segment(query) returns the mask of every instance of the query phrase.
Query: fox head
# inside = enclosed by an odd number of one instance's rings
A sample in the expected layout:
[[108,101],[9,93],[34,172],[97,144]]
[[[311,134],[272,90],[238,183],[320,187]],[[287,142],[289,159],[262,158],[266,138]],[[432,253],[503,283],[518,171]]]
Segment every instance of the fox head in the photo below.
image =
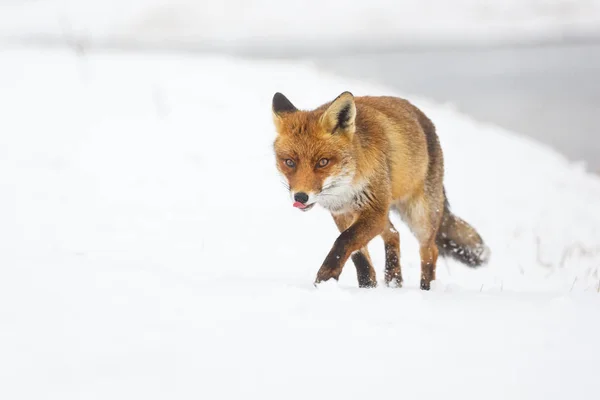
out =
[[287,181],[294,206],[304,211],[310,210],[317,202],[332,212],[343,208],[354,196],[353,184],[356,168],[356,163],[353,157],[356,111],[354,96],[349,92],[344,92],[332,102],[312,111],[298,110],[282,93],[275,93],[272,103],[273,120],[278,134],[274,143],[277,167]]

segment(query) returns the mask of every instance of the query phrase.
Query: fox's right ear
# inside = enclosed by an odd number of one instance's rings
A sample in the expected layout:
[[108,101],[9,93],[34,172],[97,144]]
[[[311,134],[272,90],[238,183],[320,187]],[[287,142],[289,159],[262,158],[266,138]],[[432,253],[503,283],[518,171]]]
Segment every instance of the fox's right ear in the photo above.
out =
[[280,117],[284,113],[289,113],[297,111],[297,108],[281,93],[278,92],[274,94],[272,102],[272,109],[274,116]]
[[297,109],[282,93],[278,92],[274,94],[272,101],[272,109],[273,121],[278,131],[281,123],[282,116],[287,113],[292,113],[297,111]]

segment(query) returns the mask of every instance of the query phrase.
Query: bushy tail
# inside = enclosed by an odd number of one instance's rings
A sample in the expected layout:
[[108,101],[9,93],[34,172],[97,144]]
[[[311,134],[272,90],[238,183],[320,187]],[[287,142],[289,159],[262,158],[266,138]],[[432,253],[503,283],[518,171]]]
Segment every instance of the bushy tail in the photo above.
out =
[[444,213],[440,227],[436,238],[436,242],[440,255],[447,257],[451,257],[473,268],[484,265],[489,260],[490,254],[490,250],[484,243],[481,237],[474,228],[463,220],[451,213],[448,201],[445,199]]

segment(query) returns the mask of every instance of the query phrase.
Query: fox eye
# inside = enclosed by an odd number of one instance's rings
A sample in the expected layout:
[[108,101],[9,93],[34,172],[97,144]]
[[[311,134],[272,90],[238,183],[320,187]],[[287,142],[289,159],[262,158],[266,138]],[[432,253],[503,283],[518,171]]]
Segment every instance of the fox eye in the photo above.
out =
[[294,168],[295,167],[295,163],[294,161],[290,159],[287,159],[284,161],[286,165],[287,166],[291,168]]
[[318,167],[322,168],[328,165],[329,163],[329,159],[325,158],[321,158],[318,163]]

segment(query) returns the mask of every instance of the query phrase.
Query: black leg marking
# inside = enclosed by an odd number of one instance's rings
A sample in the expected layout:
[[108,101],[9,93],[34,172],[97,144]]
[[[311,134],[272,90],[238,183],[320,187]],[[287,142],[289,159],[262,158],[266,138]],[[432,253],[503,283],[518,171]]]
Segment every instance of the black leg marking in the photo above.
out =
[[395,244],[390,243],[386,243],[385,246],[386,263],[385,266],[385,281],[388,286],[392,286],[401,287],[403,282],[399,260],[397,248]]
[[353,254],[351,258],[356,268],[359,287],[364,288],[373,288],[377,286],[376,281],[372,275],[373,268],[369,261],[363,253],[359,251]]

